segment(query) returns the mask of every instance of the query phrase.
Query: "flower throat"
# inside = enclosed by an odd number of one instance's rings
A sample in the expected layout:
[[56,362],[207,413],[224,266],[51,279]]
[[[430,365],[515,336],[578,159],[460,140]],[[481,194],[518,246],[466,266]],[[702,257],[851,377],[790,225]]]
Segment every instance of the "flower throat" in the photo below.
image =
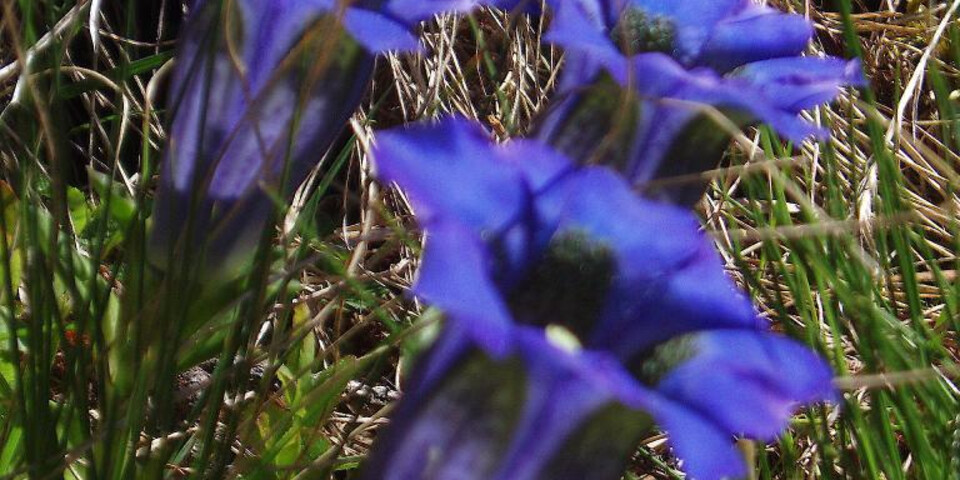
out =
[[523,323],[545,326],[551,324],[562,326],[584,341],[600,316],[616,271],[616,262],[612,251],[583,232],[567,231],[559,234],[552,240],[546,251],[525,280],[509,295],[509,307]]
[[621,15],[617,23],[611,31],[611,37],[625,55],[629,55],[646,52],[656,52],[669,53],[673,51],[675,38],[675,27],[669,19],[662,17],[652,16],[639,9],[633,8],[627,8]]

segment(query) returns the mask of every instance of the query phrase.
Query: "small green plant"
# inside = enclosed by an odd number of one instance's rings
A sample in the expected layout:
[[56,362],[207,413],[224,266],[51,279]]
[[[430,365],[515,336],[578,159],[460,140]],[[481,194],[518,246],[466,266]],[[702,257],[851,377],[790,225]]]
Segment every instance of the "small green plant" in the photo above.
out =
[[[774,329],[818,352],[832,366],[838,402],[801,410],[775,444],[737,442],[749,478],[953,478],[960,469],[960,442],[958,233],[960,41],[956,1],[771,1],[769,5],[805,16],[817,28],[805,55],[860,58],[870,86],[845,92],[835,103],[792,116],[804,107],[783,95],[770,105],[744,98],[733,112],[715,90],[687,90],[668,103],[649,105],[661,92],[641,89],[602,52],[629,55],[648,48],[665,54],[671,23],[635,15],[612,25],[601,50],[586,50],[586,60],[603,60],[610,74],[583,88],[565,91],[579,35],[557,39],[544,36],[564,16],[550,0],[539,17],[523,2],[493,2],[495,7],[433,18],[422,2],[278,2],[297,8],[334,8],[340,16],[291,15],[284,26],[248,10],[254,1],[7,0],[0,10],[0,479],[253,478],[356,478],[383,425],[399,417],[393,402],[412,389],[410,373],[432,360],[424,355],[444,333],[444,315],[407,294],[421,262],[423,212],[416,199],[377,183],[373,152],[381,129],[453,113],[486,122],[499,140],[534,136],[584,163],[618,164],[637,124],[657,108],[660,125],[696,104],[697,120],[676,131],[669,153],[644,146],[646,159],[683,158],[688,162],[631,170],[639,191],[694,205],[731,275]],[[624,478],[682,478],[691,465],[677,460],[671,436],[636,421],[637,450],[588,452],[591,459],[620,454],[626,462]],[[460,366],[486,380],[459,386],[515,405],[512,370],[478,357]],[[687,52],[685,69],[705,68],[755,79],[764,75]],[[197,152],[187,152],[190,129],[207,132],[213,160],[188,173]],[[858,82],[844,61],[814,94]],[[769,82],[817,78],[818,58],[809,67]],[[584,343],[553,327],[551,341],[575,350]],[[232,138],[210,126],[233,121],[250,123]],[[257,36],[282,40],[276,51],[252,51]],[[680,12],[675,24],[699,25],[699,12]],[[259,76],[262,98],[247,89],[246,75]],[[361,27],[373,16],[380,36],[365,37]],[[222,99],[250,108],[246,114],[221,107]],[[832,134],[810,140],[809,125]],[[504,380],[481,374],[502,367]],[[605,429],[583,438],[610,440]],[[206,101],[184,99],[190,88]],[[608,473],[596,465],[584,478]],[[230,142],[260,144],[247,151]],[[291,108],[273,111],[269,99]]]

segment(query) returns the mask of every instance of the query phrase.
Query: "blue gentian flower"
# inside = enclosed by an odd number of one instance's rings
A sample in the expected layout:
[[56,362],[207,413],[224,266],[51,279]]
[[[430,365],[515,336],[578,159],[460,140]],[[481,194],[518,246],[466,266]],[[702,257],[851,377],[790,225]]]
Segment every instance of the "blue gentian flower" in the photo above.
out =
[[173,252],[205,247],[204,273],[226,276],[250,258],[279,200],[287,197],[317,163],[357,107],[372,75],[375,55],[388,51],[409,51],[421,48],[413,31],[419,22],[439,12],[463,11],[480,3],[475,0],[368,0],[356,1],[316,0],[196,0],[179,46],[178,63],[171,87],[172,125],[161,174],[150,252],[153,263],[165,268]]
[[[864,85],[858,61],[800,56],[814,32],[806,19],[754,4],[751,0],[553,0],[554,19],[546,38],[566,49],[566,65],[554,106],[541,120],[535,135],[582,163],[604,163],[615,167],[640,186],[658,178],[715,168],[733,132],[718,125],[702,107],[713,108],[727,116],[735,128],[759,122],[767,123],[790,141],[799,142],[811,136],[823,138],[828,134],[797,117],[801,111],[832,100],[844,85]],[[694,203],[703,193],[700,187],[647,193],[680,204]],[[592,128],[583,129],[584,122],[591,122]]]
[[418,367],[394,422],[374,452],[366,471],[371,478],[619,478],[623,464],[652,421],[665,428],[686,469],[697,479],[742,475],[746,468],[730,441],[738,434],[769,441],[783,429],[796,406],[833,397],[830,368],[812,352],[789,339],[772,334],[724,272],[719,256],[699,230],[695,217],[681,208],[638,198],[624,180],[606,167],[581,167],[535,140],[517,140],[495,147],[481,128],[461,118],[380,133],[373,153],[381,180],[395,182],[408,194],[428,238],[414,294],[446,313],[448,330]]

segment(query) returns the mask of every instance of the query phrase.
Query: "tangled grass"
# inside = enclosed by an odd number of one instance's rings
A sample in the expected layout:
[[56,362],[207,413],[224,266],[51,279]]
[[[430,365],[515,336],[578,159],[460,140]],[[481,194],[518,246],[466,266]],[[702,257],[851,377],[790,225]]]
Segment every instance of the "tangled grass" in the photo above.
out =
[[[0,7],[0,146],[4,247],[0,373],[0,478],[36,477],[119,478],[127,476],[293,478],[350,478],[402,390],[407,365],[428,340],[437,321],[404,295],[417,267],[420,242],[404,195],[372,182],[368,151],[373,129],[452,112],[483,120],[502,140],[522,134],[547,107],[563,53],[540,43],[545,24],[486,9],[471,16],[443,16],[423,28],[428,55],[382,58],[367,99],[345,133],[300,189],[276,235],[288,288],[254,307],[239,350],[217,350],[219,357],[158,377],[131,364],[131,376],[151,387],[126,399],[106,399],[106,359],[113,347],[104,328],[132,281],[131,245],[140,240],[155,182],[152,172],[165,139],[164,94],[182,14],[180,2],[4,1]],[[711,188],[697,207],[732,273],[777,328],[821,351],[835,366],[844,401],[802,412],[776,446],[740,442],[758,478],[955,478],[960,469],[960,343],[960,312],[958,195],[960,154],[960,28],[957,1],[779,1],[777,7],[806,15],[816,23],[818,36],[809,54],[860,55],[872,86],[809,113],[809,120],[832,129],[831,141],[790,146],[762,127],[737,135],[721,168],[675,182],[710,180]],[[625,478],[681,478],[663,434],[645,440]],[[86,25],[98,18],[96,41]],[[177,345],[180,356],[197,345]]]

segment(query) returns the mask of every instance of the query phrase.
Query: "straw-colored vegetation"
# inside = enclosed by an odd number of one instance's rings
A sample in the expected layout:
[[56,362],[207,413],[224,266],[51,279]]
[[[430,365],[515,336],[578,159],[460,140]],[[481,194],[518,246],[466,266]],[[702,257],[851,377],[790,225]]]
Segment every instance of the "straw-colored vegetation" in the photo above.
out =
[[[128,372],[143,389],[124,399],[104,398],[106,361],[114,344],[104,327],[131,289],[131,244],[141,241],[165,134],[164,101],[182,11],[177,2],[0,1],[0,143],[3,247],[0,342],[0,478],[17,478],[43,470],[92,479],[142,474],[307,478],[314,474],[348,478],[387,419],[413,356],[429,338],[437,318],[420,318],[422,307],[403,295],[417,269],[420,238],[403,194],[374,183],[367,151],[375,129],[455,111],[482,120],[503,140],[524,134],[535,117],[547,107],[563,53],[539,43],[545,24],[486,10],[467,17],[443,17],[423,28],[428,55],[383,58],[364,106],[297,195],[275,237],[286,253],[284,291],[252,301],[244,294],[226,308],[241,308],[245,319],[234,349],[213,349],[209,359],[186,370]],[[817,40],[808,53],[861,57],[872,89],[845,93],[837,103],[808,113],[810,120],[833,130],[831,142],[787,146],[763,126],[737,135],[721,168],[706,173],[712,188],[697,208],[733,274],[776,328],[815,347],[833,363],[844,401],[801,412],[777,445],[741,444],[760,478],[955,478],[960,469],[960,343],[960,259],[960,171],[960,1],[779,1],[777,7],[805,14],[817,24]],[[625,478],[680,478],[663,434],[645,440]],[[195,337],[184,334],[172,354],[183,356]],[[91,13],[98,19],[97,44],[87,26]],[[168,389],[165,406],[147,398]],[[216,358],[242,358],[227,366]],[[154,376],[173,384],[150,384]]]

